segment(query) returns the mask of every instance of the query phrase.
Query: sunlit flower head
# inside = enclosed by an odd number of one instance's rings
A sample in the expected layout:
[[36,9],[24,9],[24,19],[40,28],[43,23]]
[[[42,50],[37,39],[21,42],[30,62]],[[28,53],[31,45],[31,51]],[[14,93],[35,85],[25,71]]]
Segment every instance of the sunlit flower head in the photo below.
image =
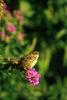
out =
[[21,32],[17,34],[17,37],[16,37],[19,42],[20,42],[24,41],[25,35],[25,33],[21,33]]
[[21,12],[19,11],[21,10],[14,10],[13,14],[14,12],[14,16],[17,20],[22,21],[23,21],[24,18]]

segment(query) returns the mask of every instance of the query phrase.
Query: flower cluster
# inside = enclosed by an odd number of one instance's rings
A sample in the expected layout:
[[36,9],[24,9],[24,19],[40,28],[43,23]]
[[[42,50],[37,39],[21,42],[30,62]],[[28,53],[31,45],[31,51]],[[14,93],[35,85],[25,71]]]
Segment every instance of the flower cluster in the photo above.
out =
[[33,69],[30,68],[25,71],[25,76],[28,81],[33,85],[35,86],[39,84],[40,78],[41,77],[39,73],[33,68]]
[[22,23],[24,19],[24,17],[23,17],[21,12],[19,11],[21,10],[14,10],[13,15],[14,13],[14,17],[20,22],[18,23]]
[[24,26],[22,26],[24,22],[22,21],[24,21],[24,17],[20,10],[18,9],[13,11],[13,14],[10,12],[4,0],[1,1],[1,5],[0,10],[1,8],[0,20],[1,24],[0,22],[0,40],[5,42],[8,43],[9,43],[13,40],[14,42],[14,40],[18,42],[18,44],[19,42],[21,46],[22,45],[24,41],[25,37],[26,36],[22,27]]
[[[26,35],[24,32],[23,26],[24,24],[24,20],[25,20],[24,16],[21,12],[20,9],[14,10],[12,14],[11,13],[7,7],[6,2],[5,4],[4,0],[0,0],[1,2],[1,6],[0,10],[1,8],[0,21],[0,42],[4,43],[5,44],[6,42],[6,48],[10,47],[9,48],[9,51],[11,47],[12,48],[14,47],[10,44],[12,43],[13,45],[13,43],[17,45],[19,44],[19,48],[23,48],[21,47],[23,46]],[[36,70],[32,68],[33,69],[30,68],[25,70],[24,68],[25,75],[26,79],[32,84],[34,85],[34,86],[39,84],[40,76]],[[19,51],[16,47],[18,46],[15,46],[15,50]],[[8,49],[4,50],[7,51],[7,50]],[[12,51],[13,53],[13,50]]]

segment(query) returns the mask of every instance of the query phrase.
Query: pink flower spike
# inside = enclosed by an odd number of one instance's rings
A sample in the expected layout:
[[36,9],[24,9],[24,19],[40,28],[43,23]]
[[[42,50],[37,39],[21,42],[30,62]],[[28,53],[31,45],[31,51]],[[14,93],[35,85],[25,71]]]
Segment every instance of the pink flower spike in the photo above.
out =
[[25,72],[25,76],[28,81],[29,81],[29,83],[35,86],[39,84],[40,79],[41,75],[39,74],[38,73],[34,68],[32,69],[27,69]]

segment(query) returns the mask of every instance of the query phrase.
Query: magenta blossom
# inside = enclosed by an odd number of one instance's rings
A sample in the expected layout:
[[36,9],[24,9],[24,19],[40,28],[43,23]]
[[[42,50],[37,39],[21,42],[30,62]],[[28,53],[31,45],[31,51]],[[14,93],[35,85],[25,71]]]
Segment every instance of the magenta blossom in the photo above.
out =
[[10,32],[14,33],[15,31],[16,30],[14,25],[10,22],[7,24],[7,30]]
[[33,85],[34,85],[34,86],[39,84],[40,78],[41,77],[39,73],[38,75],[38,73],[34,68],[32,69],[27,69],[25,72],[26,79]]
[[0,32],[0,36],[2,33],[4,32]]

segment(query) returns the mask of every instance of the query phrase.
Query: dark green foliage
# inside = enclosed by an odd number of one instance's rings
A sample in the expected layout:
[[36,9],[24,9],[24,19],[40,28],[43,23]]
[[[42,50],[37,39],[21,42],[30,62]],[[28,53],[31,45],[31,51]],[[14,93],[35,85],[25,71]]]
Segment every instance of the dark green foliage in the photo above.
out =
[[[41,77],[40,83],[38,86],[34,87],[32,86],[26,81],[22,71],[21,71],[17,68],[9,65],[6,61],[0,60],[0,100],[67,100],[67,0],[12,0],[6,0],[6,2],[9,8],[12,15],[12,22],[17,28],[17,35],[19,31],[20,32],[24,32],[26,35],[26,36],[22,42],[19,42],[17,41],[15,36],[13,35],[12,34],[13,38],[8,41],[4,40],[5,41],[0,40],[0,53],[1,57],[16,57],[17,59],[20,57],[25,55],[34,50],[36,50],[40,52],[40,56],[38,62],[35,67],[37,67],[36,68],[42,76]],[[24,24],[20,26],[13,17],[13,11],[16,9],[20,9],[24,17],[23,23]],[[2,23],[1,25],[3,24],[3,20]],[[0,28],[3,27],[1,26],[0,26]],[[22,4],[22,8],[21,6]]]

